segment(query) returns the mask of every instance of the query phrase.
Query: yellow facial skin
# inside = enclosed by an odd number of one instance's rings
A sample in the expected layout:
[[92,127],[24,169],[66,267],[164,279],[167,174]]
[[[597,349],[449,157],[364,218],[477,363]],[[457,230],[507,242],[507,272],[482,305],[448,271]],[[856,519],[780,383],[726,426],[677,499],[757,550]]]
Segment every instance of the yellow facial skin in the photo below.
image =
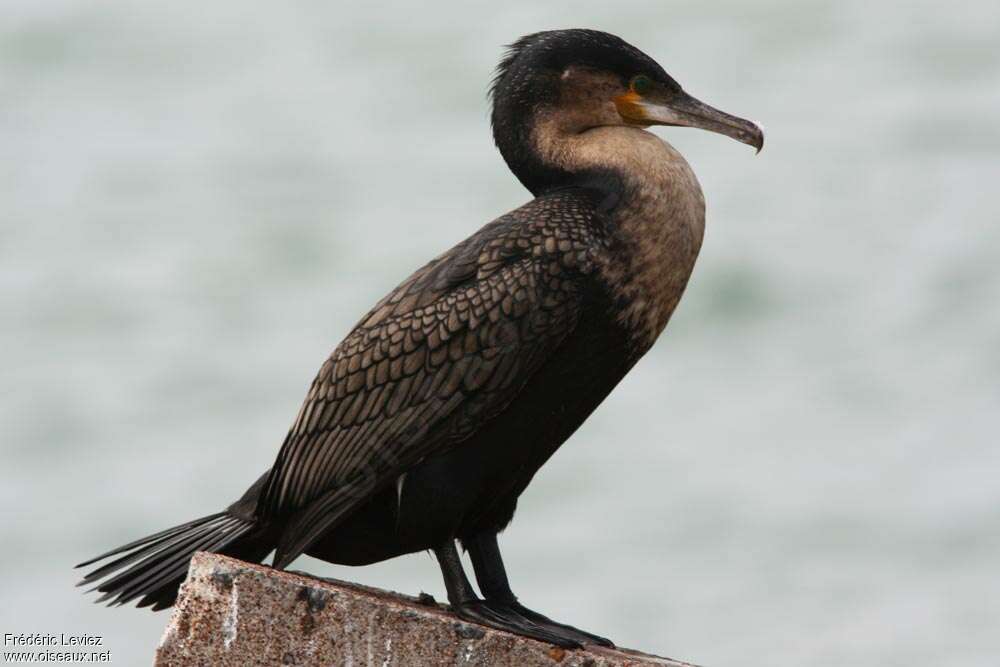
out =
[[652,123],[645,114],[642,103],[644,102],[644,97],[630,88],[628,92],[613,99],[617,110],[623,119],[630,123],[647,126]]

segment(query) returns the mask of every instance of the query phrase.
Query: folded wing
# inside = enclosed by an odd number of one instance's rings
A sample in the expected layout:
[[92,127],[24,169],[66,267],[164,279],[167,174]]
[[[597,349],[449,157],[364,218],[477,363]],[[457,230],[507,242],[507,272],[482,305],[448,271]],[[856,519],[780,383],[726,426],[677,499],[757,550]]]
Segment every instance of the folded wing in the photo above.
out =
[[601,243],[591,204],[578,194],[564,193],[540,198],[484,227],[480,232],[422,268],[378,304],[339,345],[320,370],[278,456],[258,504],[258,514],[290,516],[274,560],[277,567],[284,567],[359,504],[424,459],[470,439],[482,424],[502,412],[541,365],[573,331],[586,300],[588,281]]

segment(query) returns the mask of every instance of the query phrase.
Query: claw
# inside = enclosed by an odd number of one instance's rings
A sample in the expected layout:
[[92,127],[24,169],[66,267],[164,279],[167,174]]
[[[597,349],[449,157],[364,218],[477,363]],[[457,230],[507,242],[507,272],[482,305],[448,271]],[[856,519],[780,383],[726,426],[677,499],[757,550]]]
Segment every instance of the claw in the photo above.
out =
[[575,637],[580,644],[595,644],[611,648],[616,646],[611,640],[579,629],[573,626],[557,622],[539,613],[527,608],[515,601],[508,606],[520,616],[527,619],[537,626],[548,629],[557,628],[567,634]]
[[555,626],[548,627],[538,624],[524,616],[508,605],[499,605],[481,600],[473,600],[453,607],[454,613],[464,620],[484,625],[566,648],[573,649],[581,647],[580,637]]

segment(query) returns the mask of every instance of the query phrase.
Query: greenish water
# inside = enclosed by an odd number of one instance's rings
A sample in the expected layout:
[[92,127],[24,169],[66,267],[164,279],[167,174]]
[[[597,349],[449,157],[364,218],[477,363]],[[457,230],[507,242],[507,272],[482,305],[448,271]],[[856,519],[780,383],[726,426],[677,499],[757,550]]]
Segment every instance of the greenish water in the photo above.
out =
[[[660,131],[688,157],[702,181],[709,205],[706,243],[689,292],[659,345],[536,479],[503,541],[514,583],[525,603],[629,645],[708,665],[995,665],[1000,651],[1000,193],[1000,3],[766,2],[485,3],[385,4],[103,3],[14,1],[0,7],[0,300],[3,556],[0,632],[91,632],[103,634],[117,664],[145,664],[168,617],[143,611],[98,609],[74,590],[70,565],[106,547],[226,505],[270,463],[316,368],[366,308],[420,263],[527,198],[490,145],[484,92],[501,43],[542,28],[588,26],[616,32],[652,54],[691,92],[717,107],[762,121],[769,135],[762,155],[723,138],[681,130]],[[434,561],[420,554],[353,571],[306,560],[297,567],[409,592],[443,594]]]

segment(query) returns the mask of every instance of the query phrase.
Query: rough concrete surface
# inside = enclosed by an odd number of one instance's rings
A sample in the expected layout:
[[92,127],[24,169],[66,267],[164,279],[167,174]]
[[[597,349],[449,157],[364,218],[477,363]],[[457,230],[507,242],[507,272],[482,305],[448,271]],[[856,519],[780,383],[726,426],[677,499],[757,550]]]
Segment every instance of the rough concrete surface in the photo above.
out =
[[344,665],[470,665],[594,667],[629,666],[694,667],[685,663],[622,649],[589,648],[569,650],[456,619],[446,608],[433,602],[362,586],[279,571],[214,554],[196,553],[175,609],[156,653],[155,666]]

